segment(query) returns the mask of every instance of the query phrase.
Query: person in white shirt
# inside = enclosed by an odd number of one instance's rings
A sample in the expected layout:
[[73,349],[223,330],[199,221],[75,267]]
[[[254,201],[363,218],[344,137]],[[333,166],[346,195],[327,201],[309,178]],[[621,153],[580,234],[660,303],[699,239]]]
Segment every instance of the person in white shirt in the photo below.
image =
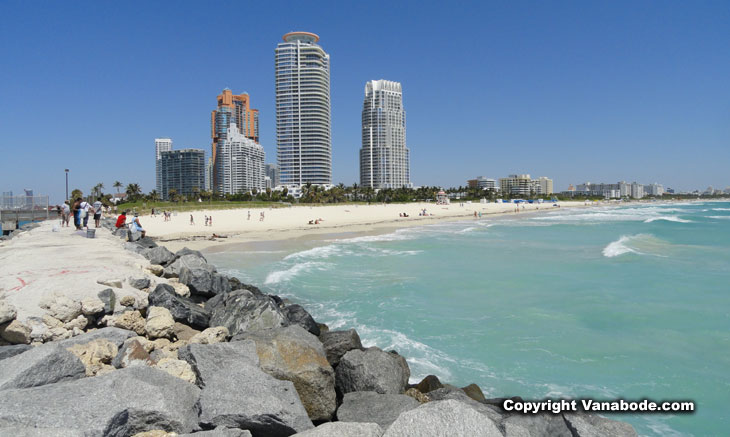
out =
[[91,204],[85,201],[82,201],[79,206],[80,206],[80,212],[81,218],[83,221],[83,227],[88,228],[89,212],[92,208]]
[[100,197],[98,197],[96,202],[93,203],[94,215],[95,227],[98,228],[100,227],[100,222],[102,211],[103,205],[101,201],[103,199]]
[[68,202],[66,200],[62,206],[61,226],[66,225],[64,226],[69,227],[70,215],[70,208]]

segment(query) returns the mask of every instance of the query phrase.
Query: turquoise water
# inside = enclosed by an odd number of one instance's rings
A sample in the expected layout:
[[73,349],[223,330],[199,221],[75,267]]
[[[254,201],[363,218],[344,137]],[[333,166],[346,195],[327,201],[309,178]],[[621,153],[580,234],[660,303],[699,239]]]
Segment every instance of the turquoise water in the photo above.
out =
[[488,396],[628,398],[696,400],[697,413],[689,415],[630,415],[614,417],[631,422],[642,435],[727,435],[730,424],[730,203],[707,202],[556,211],[541,215],[476,220],[405,229],[383,235],[290,244],[274,243],[247,250],[229,250],[208,256],[222,270],[269,291],[302,303],[317,319],[333,328],[356,328],[365,344],[396,350],[408,358],[414,382],[430,373],[458,386],[476,382]]

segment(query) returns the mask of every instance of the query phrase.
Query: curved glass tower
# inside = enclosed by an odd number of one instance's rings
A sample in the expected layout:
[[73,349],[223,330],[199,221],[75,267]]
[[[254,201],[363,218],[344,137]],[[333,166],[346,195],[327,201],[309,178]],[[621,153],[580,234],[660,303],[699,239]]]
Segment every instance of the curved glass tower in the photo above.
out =
[[317,184],[332,184],[330,105],[330,57],[317,43],[320,37],[310,32],[291,32],[283,36],[283,42],[279,43],[275,51],[277,139],[277,159],[280,171],[280,182],[284,185],[293,184],[300,185],[308,183]]

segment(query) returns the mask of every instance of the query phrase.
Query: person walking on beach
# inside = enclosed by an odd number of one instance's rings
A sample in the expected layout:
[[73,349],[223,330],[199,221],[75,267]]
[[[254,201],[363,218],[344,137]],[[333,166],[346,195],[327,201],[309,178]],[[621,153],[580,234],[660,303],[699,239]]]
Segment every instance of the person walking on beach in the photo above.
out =
[[212,216],[210,216],[209,219],[209,226],[213,227],[212,226]]
[[69,201],[65,201],[62,206],[61,209],[61,226],[65,225],[67,227],[69,226],[70,214],[70,208],[68,202]]
[[190,225],[194,225],[194,219],[192,213],[190,216]]
[[265,217],[265,213],[262,211],[260,214],[260,221],[263,222]]
[[251,212],[249,209],[248,214],[247,220],[251,221],[250,220],[251,216]]
[[81,230],[81,209],[80,205],[81,205],[82,198],[78,197],[75,201],[72,207],[72,209],[74,217],[74,222],[76,230]]
[[101,201],[102,197],[98,197],[96,201],[93,203],[94,215],[95,227],[98,228],[100,227],[100,220],[101,218],[103,205]]
[[83,227],[88,228],[88,224],[90,211],[92,208],[91,204],[85,201],[82,201],[80,205],[81,211],[81,217],[83,220]]
[[208,226],[208,217],[206,214],[204,217],[204,226]]

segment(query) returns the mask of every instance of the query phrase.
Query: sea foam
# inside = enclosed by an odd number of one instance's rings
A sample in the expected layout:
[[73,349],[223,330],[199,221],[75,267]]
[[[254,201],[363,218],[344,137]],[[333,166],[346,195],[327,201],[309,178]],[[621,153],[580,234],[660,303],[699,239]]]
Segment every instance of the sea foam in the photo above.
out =
[[673,216],[661,216],[659,217],[654,217],[644,220],[644,223],[650,223],[656,221],[664,221],[680,223],[692,223],[692,221],[691,220],[683,219]]

